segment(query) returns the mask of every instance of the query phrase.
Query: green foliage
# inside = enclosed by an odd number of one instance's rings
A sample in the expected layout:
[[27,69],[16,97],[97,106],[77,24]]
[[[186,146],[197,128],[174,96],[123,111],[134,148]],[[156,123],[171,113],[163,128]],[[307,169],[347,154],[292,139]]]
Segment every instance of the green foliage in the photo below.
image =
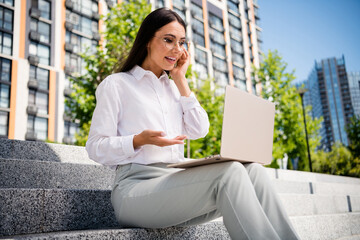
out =
[[100,82],[109,75],[116,71],[126,58],[136,37],[137,32],[143,20],[151,12],[151,5],[145,0],[135,1],[137,0],[129,0],[117,5],[112,8],[107,15],[100,17],[104,20],[105,30],[102,34],[103,39],[97,47],[95,53],[89,51],[82,54],[85,65],[86,73],[71,78],[73,89],[70,99],[65,101],[70,110],[72,119],[79,119],[80,133],[76,135],[76,144],[83,145],[86,141],[93,112],[96,104],[95,91]]
[[[194,88],[191,83],[190,86],[202,106],[208,114],[210,125],[209,132],[206,137],[199,139],[190,141],[190,158],[199,158],[220,153],[221,136],[222,128],[222,121],[224,102],[224,95],[216,95],[215,93],[217,85],[213,90],[211,86],[213,82],[209,79],[198,82],[199,88]],[[187,150],[185,146],[185,156],[187,156]]]
[[350,141],[349,148],[352,153],[354,157],[360,159],[360,116],[358,116],[354,115],[350,120],[351,121],[347,124],[346,129],[347,134]]
[[[277,51],[269,51],[258,69],[254,69],[254,77],[258,79],[258,82],[262,84],[262,97],[275,103],[276,109],[274,128],[273,157],[273,161],[270,166],[278,169],[277,159],[283,159],[287,155],[289,160],[288,164],[288,168],[292,169],[291,159],[299,158],[298,170],[309,170],[308,164],[304,122],[302,109],[301,98],[292,82],[295,79],[294,72],[288,73],[286,70],[287,65],[279,55]],[[309,114],[311,107],[306,107],[306,120],[311,152],[314,152],[320,143],[320,138],[318,133],[320,128],[322,119],[312,119]]]
[[358,158],[353,159],[352,155],[348,148],[347,148],[340,143],[337,143],[332,146],[332,150],[329,152],[319,151],[315,154],[313,154],[313,170],[316,172],[347,176],[360,177],[360,159]]

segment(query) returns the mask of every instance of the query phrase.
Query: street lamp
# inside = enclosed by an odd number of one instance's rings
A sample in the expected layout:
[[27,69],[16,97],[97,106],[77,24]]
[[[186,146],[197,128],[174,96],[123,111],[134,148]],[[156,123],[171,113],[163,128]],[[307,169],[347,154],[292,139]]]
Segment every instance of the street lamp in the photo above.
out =
[[312,172],[312,164],[310,152],[309,145],[307,129],[306,124],[305,108],[304,106],[303,97],[305,93],[305,92],[309,91],[306,89],[299,89],[298,92],[300,95],[302,104],[303,114],[305,128],[305,132],[307,147],[308,157],[310,172]]

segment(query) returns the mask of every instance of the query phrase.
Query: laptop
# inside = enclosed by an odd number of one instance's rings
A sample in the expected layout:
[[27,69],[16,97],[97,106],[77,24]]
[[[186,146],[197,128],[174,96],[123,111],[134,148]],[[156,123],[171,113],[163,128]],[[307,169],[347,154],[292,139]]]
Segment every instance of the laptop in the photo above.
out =
[[199,159],[193,159],[178,163],[166,165],[169,167],[180,168],[187,168],[216,163],[228,161],[238,161],[243,163],[250,162],[254,162],[266,165],[271,163],[272,159],[273,136],[274,128],[275,104],[271,102],[239,89],[231,86],[226,86],[225,93],[225,97],[220,154]]

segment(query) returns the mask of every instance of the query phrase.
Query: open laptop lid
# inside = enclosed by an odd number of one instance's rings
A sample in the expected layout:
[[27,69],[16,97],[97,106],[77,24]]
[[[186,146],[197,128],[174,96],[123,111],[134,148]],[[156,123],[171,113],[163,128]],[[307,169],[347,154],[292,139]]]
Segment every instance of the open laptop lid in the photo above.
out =
[[271,102],[236,88],[226,85],[223,123],[222,128],[221,151],[220,150],[221,157],[264,164],[270,164],[272,160],[273,132],[274,130],[275,104]]

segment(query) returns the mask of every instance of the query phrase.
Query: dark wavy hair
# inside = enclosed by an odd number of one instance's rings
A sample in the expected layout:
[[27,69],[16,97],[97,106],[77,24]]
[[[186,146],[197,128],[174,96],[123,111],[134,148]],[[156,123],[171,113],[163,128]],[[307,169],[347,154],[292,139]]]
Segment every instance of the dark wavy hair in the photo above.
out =
[[147,45],[154,36],[157,31],[164,26],[169,23],[176,21],[180,23],[186,31],[186,25],[182,18],[175,12],[167,8],[159,8],[150,13],[144,20],[141,25],[137,34],[136,38],[128,56],[126,60],[119,68],[117,72],[126,72],[132,69],[136,65],[141,65],[145,59],[148,53],[147,49]]

